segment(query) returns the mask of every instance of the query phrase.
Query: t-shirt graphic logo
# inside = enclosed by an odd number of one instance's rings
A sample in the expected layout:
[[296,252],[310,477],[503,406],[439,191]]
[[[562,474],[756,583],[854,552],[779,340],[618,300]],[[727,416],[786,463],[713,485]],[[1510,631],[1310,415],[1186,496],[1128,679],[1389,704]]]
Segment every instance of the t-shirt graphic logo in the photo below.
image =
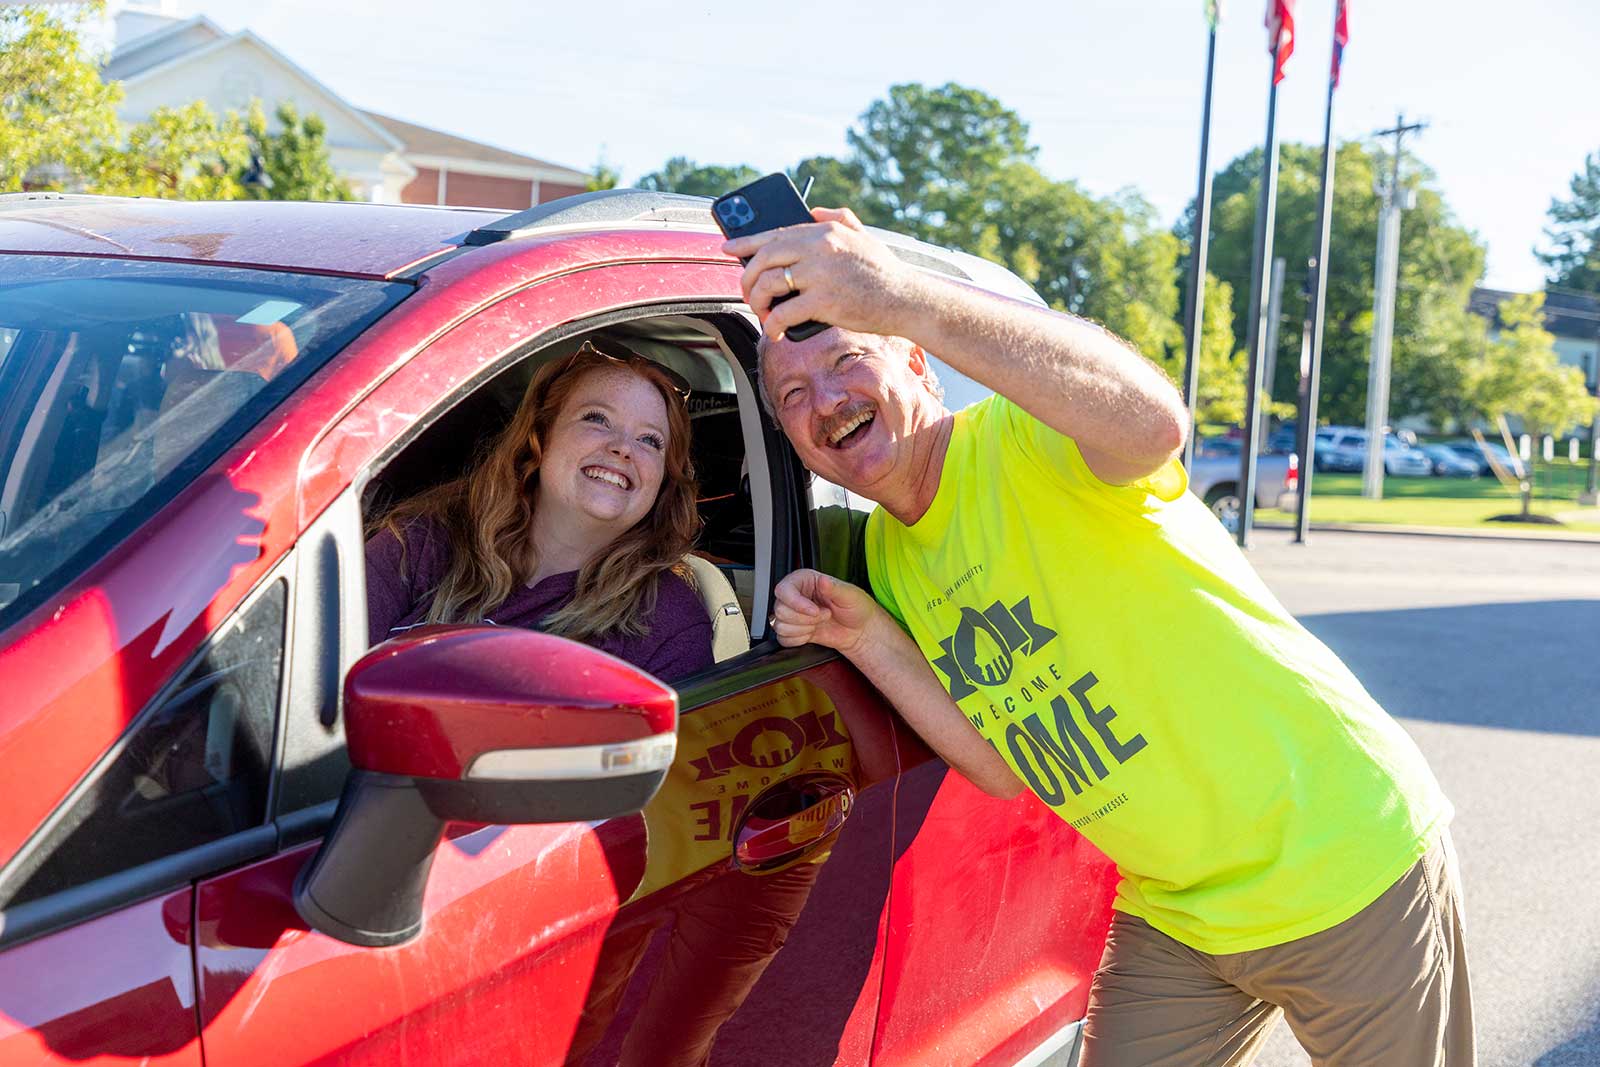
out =
[[1035,621],[1027,596],[1008,609],[998,600],[981,613],[970,607],[962,607],[961,619],[955,634],[938,642],[945,654],[932,662],[947,677],[947,688],[956,702],[977,691],[976,685],[995,686],[1004,684],[1011,676],[1015,652],[1030,656],[1058,636],[1057,632]]

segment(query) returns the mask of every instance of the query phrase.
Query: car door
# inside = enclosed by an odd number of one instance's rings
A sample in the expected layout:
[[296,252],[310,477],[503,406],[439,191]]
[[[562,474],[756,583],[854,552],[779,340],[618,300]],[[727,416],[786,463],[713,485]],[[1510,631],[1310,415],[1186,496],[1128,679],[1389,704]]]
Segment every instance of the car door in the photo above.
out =
[[[342,415],[301,464],[305,484],[346,486],[301,540],[294,650],[276,817],[286,852],[198,884],[194,908],[198,1007],[207,1064],[396,1063],[728,1062],[867,1063],[878,1003],[883,920],[889,893],[896,738],[887,708],[854,671],[820,650],[782,650],[762,632],[772,575],[814,556],[797,468],[760,417],[748,374],[754,331],[730,312],[737,297],[737,267],[720,262],[702,267],[616,266],[557,278],[477,313],[431,344]],[[693,302],[659,310],[702,314],[745,364],[734,372],[756,518],[754,648],[681,686],[678,759],[657,799],[641,815],[589,824],[453,827],[439,850],[425,895],[423,932],[408,945],[361,949],[307,930],[291,905],[293,883],[327,824],[342,771],[342,737],[337,715],[337,680],[365,643],[360,504],[354,484],[377,470],[379,458],[529,348],[596,325],[651,313],[628,305],[641,293]]]

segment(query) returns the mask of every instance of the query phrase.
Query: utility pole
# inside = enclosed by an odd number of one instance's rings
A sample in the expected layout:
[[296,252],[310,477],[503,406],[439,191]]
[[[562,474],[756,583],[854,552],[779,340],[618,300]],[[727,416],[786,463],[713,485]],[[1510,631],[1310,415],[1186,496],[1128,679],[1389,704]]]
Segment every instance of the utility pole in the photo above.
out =
[[1366,433],[1367,449],[1363,485],[1363,498],[1382,499],[1386,434],[1401,219],[1403,210],[1413,205],[1411,193],[1400,186],[1400,163],[1404,135],[1423,130],[1426,124],[1418,123],[1407,125],[1401,113],[1394,128],[1376,132],[1377,137],[1393,136],[1394,141],[1391,171],[1387,181],[1378,180],[1376,191],[1381,199],[1375,270],[1374,314],[1370,353]]

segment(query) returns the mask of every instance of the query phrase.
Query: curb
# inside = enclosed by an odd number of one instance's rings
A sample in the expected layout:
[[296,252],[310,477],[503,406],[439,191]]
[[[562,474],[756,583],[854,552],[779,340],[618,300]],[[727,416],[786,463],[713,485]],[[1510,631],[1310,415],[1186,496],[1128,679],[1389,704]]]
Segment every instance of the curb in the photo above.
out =
[[[1600,535],[1580,532],[1554,533],[1546,535],[1508,533],[1459,528],[1392,524],[1322,523],[1310,523],[1310,531],[1387,534],[1406,536],[1440,537],[1473,540],[1505,541],[1527,543],[1554,543],[1600,545]],[[1252,527],[1257,530],[1294,531],[1294,524],[1255,522]]]

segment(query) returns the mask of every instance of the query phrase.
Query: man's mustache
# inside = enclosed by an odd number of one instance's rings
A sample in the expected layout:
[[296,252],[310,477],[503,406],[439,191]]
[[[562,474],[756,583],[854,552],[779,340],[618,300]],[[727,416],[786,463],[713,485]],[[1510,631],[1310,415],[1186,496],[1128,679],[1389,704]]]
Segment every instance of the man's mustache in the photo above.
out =
[[864,412],[875,412],[875,405],[869,402],[860,402],[830,416],[819,426],[818,435],[818,443],[825,446],[831,445],[832,436],[840,428],[852,421]]

